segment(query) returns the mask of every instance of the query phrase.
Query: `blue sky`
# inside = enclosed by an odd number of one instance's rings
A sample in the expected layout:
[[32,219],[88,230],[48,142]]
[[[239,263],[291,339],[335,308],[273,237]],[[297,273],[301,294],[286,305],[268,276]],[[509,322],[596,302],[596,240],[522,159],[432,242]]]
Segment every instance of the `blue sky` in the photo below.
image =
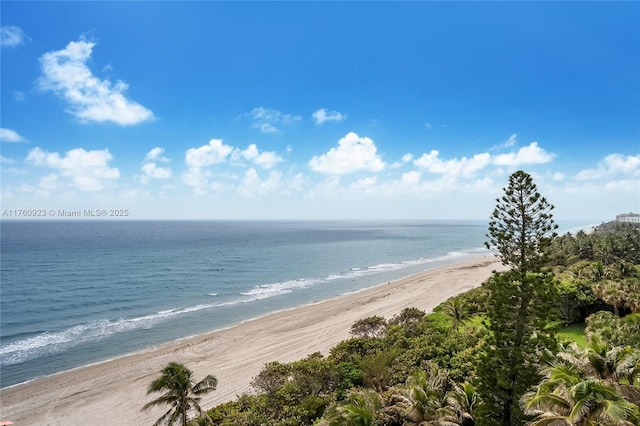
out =
[[623,212],[640,211],[640,3],[636,2],[407,2],[276,2],[1,2],[1,209],[129,209],[129,218],[278,219],[487,219],[511,172],[520,169],[532,174],[539,189],[555,206],[557,219],[608,220]]

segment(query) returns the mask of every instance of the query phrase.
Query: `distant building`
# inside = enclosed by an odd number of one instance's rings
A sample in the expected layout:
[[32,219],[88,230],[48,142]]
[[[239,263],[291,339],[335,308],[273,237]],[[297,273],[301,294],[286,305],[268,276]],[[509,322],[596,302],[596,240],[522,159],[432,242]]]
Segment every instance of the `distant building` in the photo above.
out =
[[616,216],[616,222],[632,223],[639,224],[640,224],[640,214],[632,213],[627,213],[625,214],[621,214]]

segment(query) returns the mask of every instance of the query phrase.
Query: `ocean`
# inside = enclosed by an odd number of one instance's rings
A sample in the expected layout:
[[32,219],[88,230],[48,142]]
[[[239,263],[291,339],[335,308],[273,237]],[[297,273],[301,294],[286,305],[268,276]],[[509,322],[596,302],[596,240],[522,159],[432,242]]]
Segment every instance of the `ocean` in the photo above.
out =
[[2,221],[1,226],[0,311],[0,387],[7,387],[39,377],[147,349],[171,341],[226,327],[273,312],[327,299],[391,281],[414,273],[488,254],[484,246],[487,222],[407,221],[403,222],[325,221],[61,221]]

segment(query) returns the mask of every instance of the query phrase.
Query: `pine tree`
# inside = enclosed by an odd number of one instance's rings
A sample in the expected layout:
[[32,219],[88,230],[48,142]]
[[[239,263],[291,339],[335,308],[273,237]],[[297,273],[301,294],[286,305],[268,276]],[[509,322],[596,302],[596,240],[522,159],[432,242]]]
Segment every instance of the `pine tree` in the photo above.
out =
[[495,253],[510,270],[496,274],[485,284],[491,293],[488,312],[488,327],[491,333],[486,343],[482,361],[478,367],[478,389],[483,402],[480,408],[479,424],[512,426],[524,423],[524,415],[520,406],[520,399],[529,388],[540,380],[536,363],[543,348],[553,345],[553,337],[545,328],[550,318],[554,287],[551,276],[543,271],[548,249],[557,227],[553,221],[551,211],[554,207],[539,194],[531,176],[521,170],[510,175],[508,187],[504,189],[504,196],[498,199],[489,227],[487,247]]
[[522,171],[517,171],[510,176],[508,187],[504,189],[505,195],[500,198],[496,199],[497,205],[492,215],[487,236],[489,240],[484,245],[498,255],[504,265],[519,271],[521,275],[525,275],[529,272],[538,272],[547,261],[548,251],[552,240],[556,235],[553,231],[558,227],[553,221],[551,212],[555,206],[548,203],[546,199],[537,192],[537,188],[530,175]]

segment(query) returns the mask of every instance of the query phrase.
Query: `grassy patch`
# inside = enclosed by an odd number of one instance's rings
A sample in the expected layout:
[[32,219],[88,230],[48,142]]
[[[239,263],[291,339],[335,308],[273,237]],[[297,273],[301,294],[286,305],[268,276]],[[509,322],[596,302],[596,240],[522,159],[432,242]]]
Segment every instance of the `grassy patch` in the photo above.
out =
[[556,332],[560,340],[569,340],[575,342],[579,346],[583,348],[586,347],[587,343],[585,333],[585,324],[574,324],[561,328]]
[[487,321],[486,317],[485,317],[481,315],[475,315],[471,317],[467,319],[466,318],[467,324],[472,324],[478,326],[484,326],[485,321]]

